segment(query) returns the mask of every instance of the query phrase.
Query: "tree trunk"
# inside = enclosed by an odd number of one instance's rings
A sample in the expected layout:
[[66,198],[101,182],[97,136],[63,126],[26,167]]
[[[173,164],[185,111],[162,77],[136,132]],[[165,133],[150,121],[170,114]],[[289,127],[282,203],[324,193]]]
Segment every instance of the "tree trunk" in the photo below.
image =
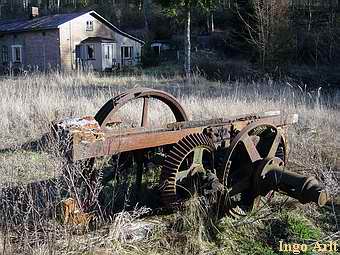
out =
[[212,11],[210,15],[211,25],[211,32],[214,32],[215,31],[214,18],[213,12]]
[[210,17],[211,16],[207,15],[206,19],[207,33],[211,32],[210,31]]
[[186,77],[189,78],[190,78],[191,74],[191,33],[190,29],[191,21],[191,13],[190,6],[187,6],[187,14],[185,38],[185,64],[184,68]]
[[144,27],[147,39],[148,39],[149,35],[149,22],[148,22],[150,6],[150,0],[144,0],[143,2],[143,6],[144,22]]

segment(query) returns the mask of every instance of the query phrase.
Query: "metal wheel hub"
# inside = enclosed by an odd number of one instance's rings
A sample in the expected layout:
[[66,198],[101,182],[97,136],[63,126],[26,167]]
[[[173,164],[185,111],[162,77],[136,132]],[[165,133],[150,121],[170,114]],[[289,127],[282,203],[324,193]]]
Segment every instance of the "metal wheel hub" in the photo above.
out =
[[[277,157],[266,159],[265,159],[260,162],[256,172],[253,178],[253,192],[255,195],[265,195],[269,192],[268,187],[263,187],[262,184],[263,180],[265,179],[267,174],[271,171],[275,170],[279,171],[283,171],[284,169],[284,164],[283,160]],[[280,176],[276,176],[279,183],[280,178],[281,180]]]

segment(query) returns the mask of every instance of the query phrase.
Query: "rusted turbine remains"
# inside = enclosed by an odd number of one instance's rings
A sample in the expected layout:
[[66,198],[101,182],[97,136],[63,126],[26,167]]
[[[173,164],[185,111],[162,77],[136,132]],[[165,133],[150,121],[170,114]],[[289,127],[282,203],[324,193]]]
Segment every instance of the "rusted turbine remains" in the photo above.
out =
[[[136,185],[138,193],[143,178],[143,174],[148,167],[146,161],[151,162],[160,170],[158,190],[160,199],[164,207],[170,207],[187,199],[195,193],[205,194],[203,186],[211,190],[215,189],[219,197],[218,207],[227,209],[230,214],[237,216],[244,216],[259,208],[261,201],[269,196],[272,191],[277,191],[297,199],[302,203],[316,202],[321,207],[327,202],[328,196],[320,183],[313,177],[307,177],[285,170],[288,149],[287,140],[287,129],[289,125],[297,122],[297,114],[282,114],[278,111],[265,112],[231,117],[197,121],[190,121],[180,103],[171,95],[162,91],[145,88],[137,88],[125,92],[111,99],[102,107],[94,117],[88,117],[73,119],[65,119],[55,123],[54,127],[65,152],[71,162],[85,161],[84,176],[87,176],[89,185],[96,185],[92,180],[99,170],[94,168],[95,159],[104,156],[111,156],[117,159],[117,155],[122,155],[118,163],[119,167],[123,169],[129,159],[129,155],[133,155],[137,168]],[[176,121],[156,128],[151,127],[149,122],[150,100],[155,100],[167,106],[171,111]],[[126,126],[116,113],[126,104],[137,99],[143,100],[141,115],[140,126]],[[86,203],[80,206],[86,210]]]

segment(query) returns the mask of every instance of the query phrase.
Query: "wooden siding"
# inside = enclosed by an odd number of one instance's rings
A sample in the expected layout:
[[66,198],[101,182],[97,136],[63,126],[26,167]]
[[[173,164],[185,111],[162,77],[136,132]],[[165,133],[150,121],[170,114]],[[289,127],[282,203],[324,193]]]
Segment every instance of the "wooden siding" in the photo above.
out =
[[[137,60],[141,55],[141,44],[136,41],[126,37],[114,31],[96,19],[88,13],[67,22],[60,26],[60,42],[61,62],[63,69],[68,70],[75,69],[75,49],[76,45],[79,45],[81,41],[89,37],[98,37],[109,38],[113,39],[117,42],[115,51],[117,62],[120,63],[121,55],[120,57],[121,52],[120,48],[123,46],[131,46],[134,48],[133,55],[133,64],[137,64]],[[93,21],[93,31],[86,31],[86,21]],[[97,56],[102,53],[97,52]]]

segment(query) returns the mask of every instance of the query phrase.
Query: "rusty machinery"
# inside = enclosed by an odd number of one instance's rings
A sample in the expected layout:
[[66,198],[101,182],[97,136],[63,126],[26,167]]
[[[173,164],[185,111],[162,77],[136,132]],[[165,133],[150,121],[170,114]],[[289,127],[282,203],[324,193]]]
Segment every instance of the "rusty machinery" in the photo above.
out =
[[[89,185],[97,185],[90,180],[101,170],[94,170],[94,162],[97,157],[121,155],[119,165],[120,171],[124,171],[124,166],[131,153],[135,156],[137,173],[136,177],[137,187],[140,186],[146,168],[145,157],[156,163],[160,172],[159,181],[157,188],[162,206],[168,207],[185,200],[200,189],[194,180],[211,179],[217,188],[220,202],[234,215],[247,215],[259,207],[261,198],[267,196],[273,191],[277,191],[297,199],[303,203],[314,202],[321,206],[327,202],[327,193],[314,177],[307,177],[285,170],[284,167],[287,162],[287,129],[289,125],[297,122],[297,114],[283,114],[275,111],[224,118],[196,121],[190,121],[185,111],[175,97],[163,91],[145,88],[136,88],[125,92],[109,100],[98,112],[94,117],[74,118],[69,118],[56,122],[54,126],[60,141],[68,140],[66,152],[70,162],[85,161],[86,175],[89,180]],[[156,128],[150,127],[149,117],[150,103],[153,99],[167,106],[173,114],[175,121]],[[126,104],[137,99],[142,100],[141,116],[140,125],[126,126],[117,113]],[[161,150],[162,153],[155,153],[155,149]]]

